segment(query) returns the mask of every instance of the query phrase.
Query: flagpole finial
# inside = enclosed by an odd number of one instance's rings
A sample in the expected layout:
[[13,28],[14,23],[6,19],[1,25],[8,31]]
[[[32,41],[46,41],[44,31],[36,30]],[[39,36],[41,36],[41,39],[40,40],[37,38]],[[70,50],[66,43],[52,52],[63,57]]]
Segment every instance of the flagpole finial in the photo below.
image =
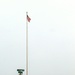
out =
[[28,12],[25,13],[28,14]]

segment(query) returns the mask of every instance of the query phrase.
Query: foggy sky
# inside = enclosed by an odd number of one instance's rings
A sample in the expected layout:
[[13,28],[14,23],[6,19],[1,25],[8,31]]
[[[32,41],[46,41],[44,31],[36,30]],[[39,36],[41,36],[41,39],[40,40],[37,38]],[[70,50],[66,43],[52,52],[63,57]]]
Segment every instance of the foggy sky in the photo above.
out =
[[[29,38],[28,42],[29,54],[29,75],[75,75],[75,1],[73,0],[0,0],[0,67],[1,75],[18,75],[17,70],[17,68],[24,68],[25,70],[26,50],[26,11],[28,11],[28,15],[30,16],[32,22],[28,23],[28,32]],[[25,75],[25,72],[24,73]]]

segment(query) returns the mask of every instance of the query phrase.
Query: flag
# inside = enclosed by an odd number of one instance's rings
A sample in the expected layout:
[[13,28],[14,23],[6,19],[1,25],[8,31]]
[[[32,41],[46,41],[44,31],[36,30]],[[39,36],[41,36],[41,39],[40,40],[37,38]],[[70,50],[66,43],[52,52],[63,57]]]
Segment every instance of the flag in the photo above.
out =
[[30,22],[31,18],[27,15],[27,21]]

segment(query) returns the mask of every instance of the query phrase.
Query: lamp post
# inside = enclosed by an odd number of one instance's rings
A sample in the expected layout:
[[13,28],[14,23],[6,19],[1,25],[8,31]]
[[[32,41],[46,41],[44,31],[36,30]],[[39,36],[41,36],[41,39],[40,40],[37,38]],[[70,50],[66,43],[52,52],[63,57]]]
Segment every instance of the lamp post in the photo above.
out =
[[25,69],[17,69],[17,70],[19,74],[20,75],[22,75],[24,70]]

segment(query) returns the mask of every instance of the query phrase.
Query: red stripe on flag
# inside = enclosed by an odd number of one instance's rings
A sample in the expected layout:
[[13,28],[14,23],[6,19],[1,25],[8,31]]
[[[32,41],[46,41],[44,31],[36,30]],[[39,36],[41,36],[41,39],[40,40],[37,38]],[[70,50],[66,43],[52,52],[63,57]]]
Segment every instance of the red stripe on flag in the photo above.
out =
[[31,18],[27,15],[27,19],[29,23],[31,19]]

